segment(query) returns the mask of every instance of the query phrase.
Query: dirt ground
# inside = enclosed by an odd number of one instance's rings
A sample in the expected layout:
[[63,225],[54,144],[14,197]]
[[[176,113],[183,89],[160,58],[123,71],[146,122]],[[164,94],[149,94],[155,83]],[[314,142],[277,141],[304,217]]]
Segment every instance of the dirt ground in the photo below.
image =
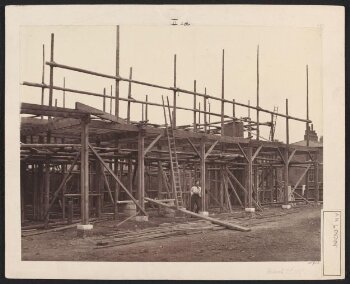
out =
[[[22,237],[22,260],[69,261],[112,261],[116,262],[135,261],[204,261],[217,262],[228,261],[232,262],[241,261],[319,261],[321,249],[320,226],[321,206],[300,205],[289,210],[284,210],[278,207],[274,208],[266,208],[263,212],[255,214],[240,212],[235,212],[229,215],[219,214],[211,217],[233,220],[237,223],[251,228],[250,232],[242,232],[225,229],[219,230],[205,230],[198,234],[174,236],[163,239],[156,239],[120,246],[96,249],[96,242],[102,237],[114,230],[114,226],[118,221],[105,221],[94,225],[93,235],[85,238],[78,238],[75,228],[67,230],[37,235]],[[158,227],[162,223],[197,221],[192,218],[168,218],[156,217],[151,217],[148,223],[129,221],[122,225],[118,230],[138,230],[143,228]]]

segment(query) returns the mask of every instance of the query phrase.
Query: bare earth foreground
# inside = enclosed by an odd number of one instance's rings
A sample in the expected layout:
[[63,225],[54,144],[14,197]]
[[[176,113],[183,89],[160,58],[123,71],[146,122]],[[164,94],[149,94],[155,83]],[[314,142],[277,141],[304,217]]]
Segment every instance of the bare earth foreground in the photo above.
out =
[[159,224],[176,222],[178,223],[195,222],[200,220],[192,218],[172,218],[150,217],[150,221],[146,223],[138,223],[134,221],[125,222],[118,230],[113,226],[119,221],[107,221],[94,224],[94,231],[93,235],[84,239],[76,237],[76,228],[68,230],[30,236],[22,237],[22,260],[69,261],[200,261],[319,261],[321,248],[320,227],[321,206],[307,206],[303,205],[289,210],[283,210],[279,208],[267,208],[255,214],[240,212],[235,212],[229,215],[221,214],[213,215],[214,218],[227,219],[228,215],[230,222],[235,222],[251,228],[250,232],[242,232],[225,229],[219,230],[208,229],[196,234],[183,235],[145,241],[105,248],[97,248],[96,243],[107,234],[129,230],[137,230],[154,227],[159,229]]

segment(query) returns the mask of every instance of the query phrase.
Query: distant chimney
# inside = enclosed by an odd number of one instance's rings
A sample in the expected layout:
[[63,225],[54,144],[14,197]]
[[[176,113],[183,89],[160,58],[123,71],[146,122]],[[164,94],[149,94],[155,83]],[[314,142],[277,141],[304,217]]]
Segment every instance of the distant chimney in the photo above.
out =
[[[309,129],[309,141],[313,141],[318,142],[318,136],[316,132],[313,128],[313,124],[311,124],[311,129]],[[307,130],[305,130],[304,140],[306,141],[307,139]]]

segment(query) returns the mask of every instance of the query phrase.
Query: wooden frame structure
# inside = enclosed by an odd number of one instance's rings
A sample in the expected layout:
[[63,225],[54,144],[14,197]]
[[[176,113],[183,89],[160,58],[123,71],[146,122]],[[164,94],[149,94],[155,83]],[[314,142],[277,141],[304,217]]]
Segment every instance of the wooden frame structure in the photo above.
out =
[[[319,167],[318,157],[319,149],[307,146],[289,145],[289,122],[296,121],[306,123],[307,138],[309,139],[308,87],[307,91],[307,119],[290,116],[288,112],[288,100],[286,100],[286,113],[282,114],[261,108],[259,104],[259,48],[257,52],[257,105],[255,106],[225,99],[224,73],[225,59],[223,50],[222,57],[222,91],[221,98],[196,91],[196,80],[192,91],[179,88],[176,76],[176,54],[174,58],[174,87],[168,87],[135,80],[132,76],[132,67],[128,79],[119,75],[119,27],[117,27],[116,74],[110,75],[61,64],[54,61],[54,34],[51,35],[50,61],[46,62],[44,49],[42,83],[22,82],[26,86],[41,88],[41,105],[22,103],[21,110],[22,117],[21,126],[21,165],[22,217],[31,217],[35,220],[48,220],[55,217],[72,220],[74,214],[80,216],[83,225],[88,224],[91,216],[101,217],[101,212],[112,206],[116,217],[118,206],[124,202],[131,202],[135,204],[140,215],[147,215],[145,197],[156,198],[160,200],[174,198],[169,175],[169,150],[167,146],[164,125],[148,123],[148,106],[163,107],[160,103],[132,99],[132,85],[136,84],[172,92],[173,127],[176,140],[178,160],[183,176],[184,200],[189,200],[189,189],[196,178],[200,179],[203,193],[202,204],[202,212],[217,206],[221,210],[232,211],[234,207],[262,209],[262,204],[281,203],[287,205],[298,200],[291,201],[290,194],[297,193],[301,202],[310,202],[309,197],[304,197],[296,192],[299,181],[290,193],[288,186],[289,170],[293,167],[304,167],[305,171],[300,180],[306,175],[309,169]],[[115,82],[115,94],[97,93],[67,88],[53,85],[54,72],[56,68],[107,78]],[[284,118],[286,122],[286,143],[260,140],[260,126],[274,127],[273,122],[259,122],[259,112],[267,113]],[[53,106],[53,90],[63,92],[63,106],[65,106],[66,93],[78,93],[102,98],[103,102],[102,110],[77,102],[75,109]],[[244,130],[250,134],[248,138],[225,134],[226,124],[240,122]],[[193,125],[177,125],[176,110],[193,111]],[[257,112],[257,122],[249,118],[236,118],[236,107],[243,107]],[[177,106],[176,96],[181,93],[193,96],[194,108]],[[142,104],[142,110],[146,112],[142,117],[142,121],[134,122],[131,116],[131,108],[132,104]],[[221,105],[221,113],[214,113],[207,109],[207,99],[219,101]],[[125,120],[119,116],[119,101],[127,101],[127,116]],[[128,93],[126,97],[120,96],[119,87],[121,82],[128,82]],[[319,184],[317,178],[314,187],[314,201],[319,201]],[[50,67],[49,84],[45,84],[44,63]],[[303,163],[293,160],[296,155],[308,157]],[[197,98],[204,98],[203,110],[197,107]],[[44,105],[45,90],[48,90],[49,105]],[[232,114],[224,113],[227,105],[232,106]],[[106,112],[106,99],[110,99],[110,111]],[[212,122],[212,117],[220,117],[220,121]],[[24,205],[29,205],[31,212],[27,213]],[[115,113],[111,113],[114,99]],[[250,139],[254,131],[257,139]],[[202,115],[203,123],[199,122]]]

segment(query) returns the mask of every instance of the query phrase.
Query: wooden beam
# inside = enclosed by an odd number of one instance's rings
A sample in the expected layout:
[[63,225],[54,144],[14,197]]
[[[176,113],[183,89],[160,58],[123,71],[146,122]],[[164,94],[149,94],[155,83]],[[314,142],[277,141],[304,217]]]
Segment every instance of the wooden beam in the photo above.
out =
[[227,172],[231,177],[238,185],[244,192],[248,193],[247,189],[243,186],[231,171],[227,168],[226,169]]
[[247,171],[248,177],[248,208],[252,208],[252,202],[253,196],[252,198],[253,190],[253,180],[252,182],[253,174],[253,170],[252,151],[252,147],[248,147],[247,151],[248,165],[248,173]]
[[232,207],[230,197],[230,195],[228,191],[228,186],[227,182],[228,178],[227,179],[227,175],[228,174],[224,175],[224,186],[226,197],[226,201],[227,199],[228,207],[231,214],[232,212]]
[[196,118],[197,114],[196,109],[197,109],[196,100],[196,80],[194,80],[194,91],[193,100],[194,98],[193,104],[194,102],[193,108],[194,112],[193,110],[193,124],[194,130],[196,133],[197,129],[197,123]]
[[46,116],[60,117],[75,118],[80,119],[86,117],[87,114],[91,114],[95,115],[95,113],[90,113],[73,109],[64,108],[58,107],[54,107],[50,106],[33,104],[27,103],[21,103],[21,109],[20,113],[23,114],[43,115]]
[[94,154],[111,175],[117,182],[121,187],[127,194],[135,204],[140,210],[143,214],[147,216],[147,215],[146,211],[142,208],[138,202],[124,185],[119,179],[113,171],[108,166],[104,161],[90,143],[89,146],[89,147]]
[[314,184],[315,192],[314,199],[316,203],[319,202],[319,186],[318,182],[319,178],[319,162],[318,164],[317,157],[314,165]]
[[144,200],[145,188],[145,184],[144,179],[145,171],[144,156],[145,158],[144,149],[144,135],[141,130],[140,130],[138,138],[138,194],[137,196],[141,207],[144,208]]
[[173,107],[172,122],[172,126],[174,130],[176,128],[177,116],[176,117],[177,106],[176,108],[177,102],[176,98],[177,96],[177,90],[176,86],[177,82],[176,83],[177,69],[177,57],[175,53],[174,58],[174,82],[173,99]]
[[288,192],[289,178],[289,171],[288,154],[288,147],[286,147],[284,153],[284,160],[286,161],[284,167],[284,204],[287,205],[289,204],[289,196]]
[[[129,80],[128,89],[128,99],[129,99],[127,103],[127,123],[130,123],[131,111],[130,113],[131,109],[131,102],[130,100],[132,99],[131,94],[131,83]],[[129,78],[131,81],[132,79],[132,69],[133,71],[132,67],[130,67]]]
[[115,78],[115,116],[118,117],[119,117],[119,85],[120,83],[118,79],[117,78],[119,77],[120,61],[120,28],[118,24],[116,27],[116,62],[115,69],[116,67]]
[[205,216],[192,212],[182,208],[176,208],[175,206],[171,206],[162,202],[148,198],[144,199],[148,201],[158,205],[161,206],[175,210],[177,210],[185,214],[192,216],[197,217],[204,220],[209,221],[214,224],[216,224],[224,227],[229,229],[241,231],[246,232],[252,230],[249,228],[245,227],[232,223],[225,222],[220,220]]
[[288,160],[288,164],[291,162],[297,150],[295,148],[289,156]]
[[285,165],[287,161],[288,163],[288,160],[285,160],[285,157],[282,153],[278,147],[277,150],[277,151],[282,160]]
[[201,178],[202,200],[202,204],[201,209],[202,211],[206,211],[206,177],[205,179],[206,173],[206,167],[205,162],[206,158],[205,151],[205,143],[202,139],[201,141],[200,150],[200,158],[201,156],[200,163]]
[[[103,171],[101,171],[104,178],[104,184],[106,185],[110,199],[113,204],[115,204],[115,200],[113,198],[112,191],[109,184],[107,177],[103,169],[101,170]],[[101,165],[103,166],[102,162]]]
[[311,166],[312,165],[308,165],[305,170],[300,177],[294,186],[294,187],[291,192],[292,195],[296,189],[297,188],[299,184],[302,180],[308,171]]
[[224,102],[225,85],[224,81],[225,77],[224,66],[225,68],[225,53],[223,49],[222,51],[222,75],[221,98],[221,136],[225,135],[224,134]]
[[239,149],[246,160],[247,161],[249,161],[248,158],[240,144],[241,143],[237,143]]
[[110,114],[108,112],[104,112],[102,111],[82,103],[76,102],[75,106],[77,110],[78,110],[86,112],[91,113],[96,116],[102,119],[108,120],[114,122],[121,124],[126,124],[126,122],[125,120]]
[[244,206],[235,189],[230,179],[229,178],[227,179],[229,184],[235,195],[242,208],[244,208]]
[[252,157],[252,163],[258,155],[261,150],[263,146],[264,145],[260,145],[258,149],[257,149]]
[[215,147],[218,143],[220,141],[216,140],[218,141],[215,141],[205,154],[204,157],[205,160],[210,154]]
[[152,148],[159,140],[163,135],[162,133],[158,135],[150,144],[144,151],[144,157]]
[[201,157],[201,155],[195,146],[190,139],[191,138],[187,138],[187,140],[191,146],[198,156],[199,157]]
[[81,151],[81,166],[80,171],[81,169],[80,177],[81,181],[80,185],[81,191],[81,214],[82,224],[85,225],[89,224],[89,147],[89,143],[88,124],[89,122],[87,118],[82,120],[81,143],[82,144]]

